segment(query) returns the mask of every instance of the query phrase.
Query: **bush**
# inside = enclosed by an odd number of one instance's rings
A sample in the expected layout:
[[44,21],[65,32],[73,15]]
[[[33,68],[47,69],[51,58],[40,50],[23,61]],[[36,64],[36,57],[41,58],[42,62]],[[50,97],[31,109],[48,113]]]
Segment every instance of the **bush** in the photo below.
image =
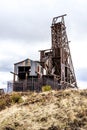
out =
[[6,105],[6,101],[3,99],[1,100],[0,101],[0,111],[4,109],[5,109]]
[[45,85],[47,86],[42,86],[42,90],[43,92],[48,91],[50,91],[52,89],[50,85]]
[[22,101],[21,95],[17,94],[13,94],[11,98],[13,103],[21,103]]

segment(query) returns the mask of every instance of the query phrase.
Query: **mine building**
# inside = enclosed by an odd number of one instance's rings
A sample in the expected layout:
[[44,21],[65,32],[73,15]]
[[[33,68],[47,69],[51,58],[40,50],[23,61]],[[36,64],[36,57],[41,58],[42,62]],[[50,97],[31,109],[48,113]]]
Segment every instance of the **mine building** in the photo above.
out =
[[67,16],[65,15],[61,15],[63,16],[54,17],[52,22],[51,29],[51,40],[52,44],[50,49],[42,50],[38,51],[40,52],[40,61],[34,61],[30,59],[25,59],[25,60],[14,64],[14,72],[12,72],[13,74],[13,90],[16,91],[25,91],[29,90],[34,91],[41,91],[41,87],[44,85],[49,85],[54,89],[64,89],[69,87],[70,88],[77,88],[77,84],[75,74],[72,60],[70,51],[68,37],[67,38],[66,28],[64,20],[64,16]]
[[36,83],[39,77],[39,75],[42,75],[42,67],[39,63],[38,61],[34,61],[29,59],[26,59],[24,60],[14,64],[14,71],[13,76],[14,74],[13,83],[13,90],[16,91],[20,91],[33,90],[35,89],[34,86],[37,86]]

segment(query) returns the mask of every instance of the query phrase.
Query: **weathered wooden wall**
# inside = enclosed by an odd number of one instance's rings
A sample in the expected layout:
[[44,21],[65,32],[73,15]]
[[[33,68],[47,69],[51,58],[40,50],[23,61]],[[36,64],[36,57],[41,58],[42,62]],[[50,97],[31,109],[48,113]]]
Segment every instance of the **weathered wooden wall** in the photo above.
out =
[[13,84],[13,90],[16,91],[29,91],[27,90],[33,91],[37,91],[38,92],[42,90],[42,86],[49,85],[50,85],[52,89],[56,90],[61,89],[61,87],[58,83],[58,81],[53,81],[55,80],[45,77],[44,78],[36,79],[37,78],[32,78],[28,80],[21,81],[17,81],[14,83]]

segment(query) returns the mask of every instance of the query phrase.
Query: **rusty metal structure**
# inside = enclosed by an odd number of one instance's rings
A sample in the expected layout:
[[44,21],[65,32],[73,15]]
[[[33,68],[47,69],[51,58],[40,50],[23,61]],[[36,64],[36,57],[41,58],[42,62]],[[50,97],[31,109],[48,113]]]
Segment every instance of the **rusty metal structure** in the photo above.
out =
[[70,52],[69,43],[66,31],[66,28],[64,20],[64,16],[66,16],[66,14],[61,16],[55,17],[54,17],[52,22],[51,29],[52,45],[51,49],[44,50],[40,51],[40,61],[44,69],[44,67],[45,67],[47,71],[48,76],[49,75],[53,75],[54,77],[54,79],[56,79],[60,85],[64,87],[66,86],[73,87],[77,87],[76,77],[75,76],[73,64]]
[[39,62],[28,59],[25,60],[14,64],[14,72],[12,72],[13,74],[13,90],[16,91],[21,91],[32,90],[41,91],[41,87],[44,85],[50,85],[53,89],[57,89],[73,88],[77,88],[77,84],[75,74],[72,60],[70,52],[69,43],[66,31],[66,28],[64,20],[64,16],[66,16],[66,13],[65,15],[54,17],[52,22],[51,29],[51,36],[52,42],[51,49],[41,50],[40,51],[40,60]]
[[2,88],[0,88],[0,95],[5,94],[4,89]]

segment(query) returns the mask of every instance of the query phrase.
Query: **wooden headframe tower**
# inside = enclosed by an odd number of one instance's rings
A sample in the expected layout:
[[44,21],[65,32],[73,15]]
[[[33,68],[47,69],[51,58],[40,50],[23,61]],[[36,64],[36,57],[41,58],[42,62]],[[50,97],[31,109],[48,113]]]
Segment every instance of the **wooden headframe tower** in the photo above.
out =
[[52,46],[51,50],[52,48],[52,68],[55,68],[54,75],[56,75],[57,78],[59,83],[64,86],[65,85],[67,85],[77,87],[76,79],[74,71],[74,69],[71,56],[70,51],[68,38],[66,33],[66,29],[64,20],[64,16],[66,16],[66,14],[61,16],[55,17],[54,16],[51,27]]
[[40,50],[40,61],[35,61],[28,59],[26,59],[22,61],[15,64],[14,65],[14,72],[10,72],[14,75],[13,85],[14,91],[24,91],[31,90],[41,91],[42,86],[44,85],[48,85],[52,86],[52,88],[57,90],[58,89],[72,88],[77,88],[77,84],[75,75],[74,70],[73,64],[70,52],[69,43],[66,31],[66,28],[64,20],[64,16],[66,16],[66,13],[65,15],[54,17],[52,23],[51,28],[51,32],[52,44],[50,49],[42,50]]

